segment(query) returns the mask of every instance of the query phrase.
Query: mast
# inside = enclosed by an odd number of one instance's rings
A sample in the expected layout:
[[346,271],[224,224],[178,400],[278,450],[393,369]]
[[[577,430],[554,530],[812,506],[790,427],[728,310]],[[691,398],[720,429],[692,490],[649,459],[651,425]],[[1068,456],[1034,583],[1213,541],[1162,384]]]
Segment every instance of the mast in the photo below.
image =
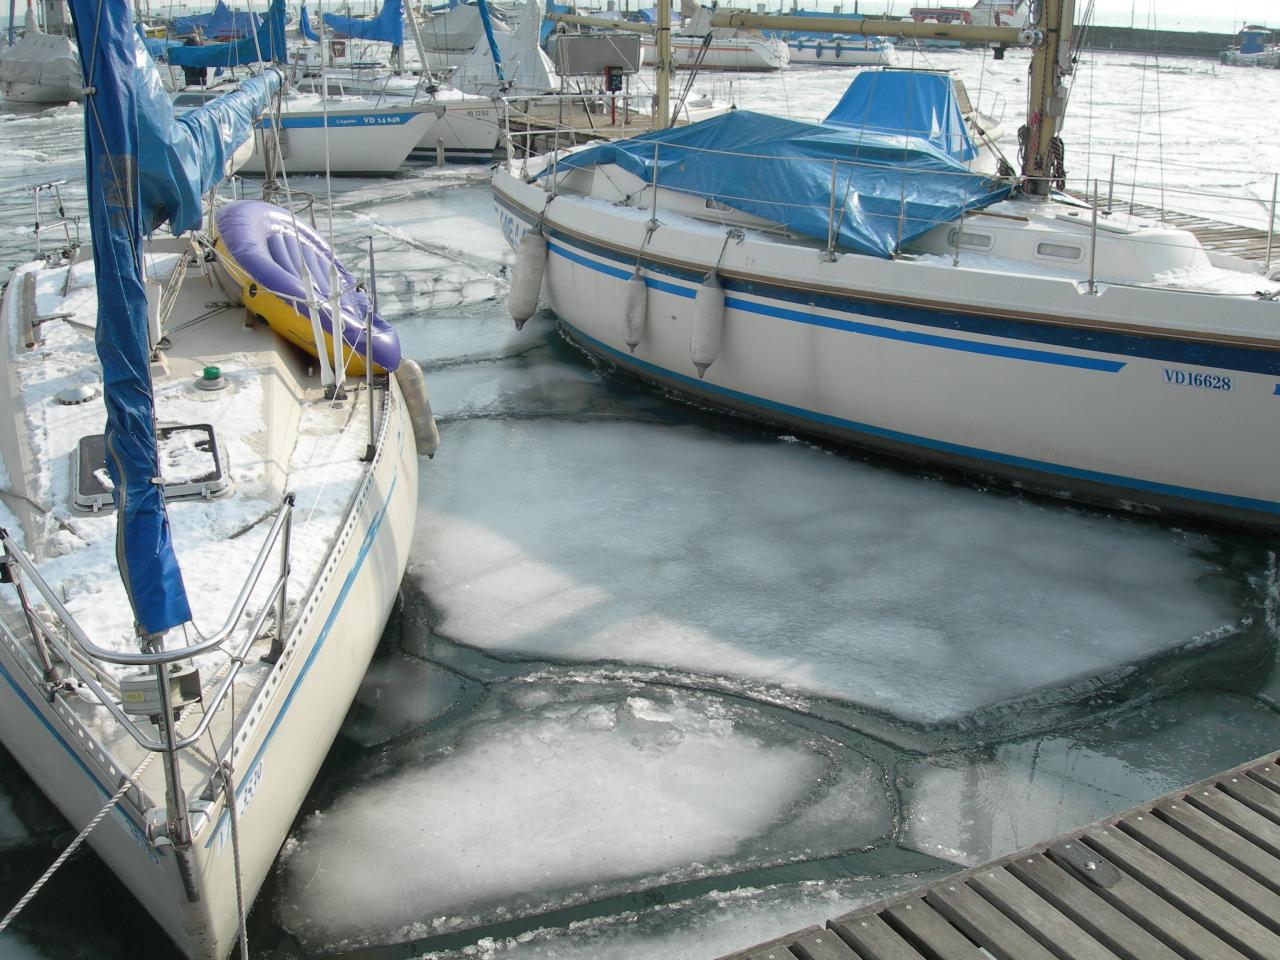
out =
[[655,50],[657,58],[655,77],[657,88],[657,104],[654,120],[655,130],[669,127],[671,122],[670,111],[670,86],[672,66],[672,56],[670,24],[671,20],[671,0],[657,0],[655,29],[656,39]]
[[1025,194],[1034,197],[1049,197],[1054,180],[1065,174],[1062,164],[1060,132],[1064,120],[1066,101],[1065,79],[1072,72],[1071,47],[1075,0],[1041,0],[1037,7],[1038,16],[1034,27],[1043,34],[1044,40],[1035,50],[1029,72],[1027,124],[1023,136],[1023,174]]

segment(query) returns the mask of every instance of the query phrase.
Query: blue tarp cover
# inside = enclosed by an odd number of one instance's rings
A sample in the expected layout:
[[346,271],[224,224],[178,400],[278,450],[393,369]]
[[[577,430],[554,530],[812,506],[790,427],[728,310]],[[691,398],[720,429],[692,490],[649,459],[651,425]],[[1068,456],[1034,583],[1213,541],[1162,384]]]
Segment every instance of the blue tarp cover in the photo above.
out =
[[85,97],[86,173],[98,303],[95,345],[101,362],[106,412],[106,463],[118,512],[116,548],[118,568],[138,625],[147,633],[161,633],[192,618],[174,550],[161,487],[151,481],[161,474],[156,447],[155,410],[149,365],[150,351],[146,293],[141,272],[143,233],[139,178],[140,103],[151,95],[140,82],[139,66],[153,67],[133,28],[129,4],[94,0],[69,0],[85,83],[94,92]]
[[167,221],[176,234],[201,226],[202,213],[201,197],[226,175],[226,162],[235,149],[252,137],[256,118],[265,110],[281,83],[281,76],[275,69],[241,82],[239,89],[177,117],[153,64],[144,56],[139,57],[140,66],[145,63],[138,87],[138,134],[142,219],[144,229],[149,232]]
[[142,37],[146,51],[154,60],[166,62],[169,50],[183,45],[181,41],[156,38]]
[[258,62],[287,62],[285,34],[286,13],[284,0],[274,0],[255,35],[234,42],[196,46],[184,46],[172,48],[168,55],[170,65],[200,68],[226,68]]
[[838,244],[843,248],[883,257],[891,257],[900,239],[905,242],[938,224],[957,219],[963,210],[983,207],[1007,196],[1008,187],[968,171],[967,167],[926,140],[823,124],[813,124],[739,110],[705,121],[588,148],[559,160],[559,169],[614,163],[645,181],[653,182],[654,142],[659,142],[657,182],[662,186],[703,197],[780,224],[794,233],[827,240],[834,160],[836,207],[839,223]]
[[[788,16],[804,18],[820,18],[855,21],[865,19],[864,15],[857,13],[846,14],[840,13],[829,13],[821,11],[797,10],[785,14]],[[831,37],[831,34],[815,34],[803,31],[763,31],[765,35],[772,38],[789,39],[800,39],[814,36]],[[871,41],[880,41],[882,38],[866,38]]]
[[836,124],[860,130],[925,139],[940,150],[961,161],[968,161],[976,155],[958,106],[950,76],[946,74],[899,70],[859,71],[837,105],[823,121],[827,124]]
[[301,7],[299,23],[299,33],[304,39],[315,42],[319,42],[320,38],[314,32],[310,24],[308,9],[304,2]]
[[222,0],[218,1],[212,13],[175,18],[173,22],[173,33],[180,36],[195,33],[198,29],[205,37],[225,39],[249,36],[260,26],[261,19],[251,11],[233,12]]
[[384,0],[382,7],[377,16],[373,18],[355,18],[326,13],[322,14],[323,23],[338,35],[352,38],[385,42],[400,46],[404,44],[404,21],[402,0]]

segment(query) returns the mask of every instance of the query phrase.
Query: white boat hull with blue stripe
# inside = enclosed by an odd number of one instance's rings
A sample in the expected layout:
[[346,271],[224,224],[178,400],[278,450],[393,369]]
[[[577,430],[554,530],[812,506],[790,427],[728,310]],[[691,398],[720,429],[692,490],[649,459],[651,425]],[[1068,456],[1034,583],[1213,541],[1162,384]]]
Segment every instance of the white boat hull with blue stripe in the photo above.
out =
[[[1131,508],[1274,528],[1280,525],[1280,302],[1246,294],[1227,296],[1141,284],[1124,278],[1178,269],[1238,275],[1248,291],[1280,289],[1256,273],[1216,269],[1189,233],[1115,217],[1099,235],[1095,255],[1102,280],[1091,293],[1087,263],[1047,265],[1036,251],[1089,253],[1092,227],[1083,208],[1070,202],[1007,201],[964,219],[959,265],[955,265],[956,224],[933,228],[897,260],[828,250],[821,243],[784,235],[765,221],[679,191],[658,189],[656,227],[651,229],[653,188],[613,165],[559,172],[553,199],[534,166],[496,171],[493,186],[501,227],[513,246],[538,222],[549,244],[542,294],[574,341],[613,364],[693,397],[818,435],[1057,494]],[[724,289],[723,331],[718,353],[701,379],[690,355],[697,289],[710,271]],[[633,352],[626,343],[626,284],[638,264],[647,289],[644,331]],[[966,249],[981,243],[990,252],[981,256]]]

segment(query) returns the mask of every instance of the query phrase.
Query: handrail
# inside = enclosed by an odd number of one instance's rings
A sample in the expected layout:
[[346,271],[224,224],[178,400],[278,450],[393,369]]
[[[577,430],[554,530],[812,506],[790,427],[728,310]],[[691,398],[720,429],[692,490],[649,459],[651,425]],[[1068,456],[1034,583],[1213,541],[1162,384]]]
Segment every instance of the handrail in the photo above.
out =
[[271,552],[294,506],[294,493],[289,493],[285,497],[275,520],[226,621],[215,634],[197,643],[179,648],[148,653],[128,653],[106,649],[93,643],[42,576],[34,564],[5,531],[0,530],[0,544],[4,547],[5,555],[16,561],[64,625],[78,646],[95,659],[123,666],[154,666],[191,658],[220,646],[233,632],[245,608]]

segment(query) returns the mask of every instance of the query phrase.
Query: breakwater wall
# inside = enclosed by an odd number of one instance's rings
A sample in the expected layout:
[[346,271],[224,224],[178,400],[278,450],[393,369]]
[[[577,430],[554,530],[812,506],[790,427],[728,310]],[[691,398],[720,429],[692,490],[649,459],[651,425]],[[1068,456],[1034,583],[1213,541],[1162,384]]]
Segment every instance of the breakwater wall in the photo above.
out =
[[1217,59],[1221,52],[1238,44],[1238,37],[1234,34],[1174,31],[1121,27],[1095,26],[1089,28],[1085,41],[1085,49],[1110,50],[1148,54],[1190,56]]

